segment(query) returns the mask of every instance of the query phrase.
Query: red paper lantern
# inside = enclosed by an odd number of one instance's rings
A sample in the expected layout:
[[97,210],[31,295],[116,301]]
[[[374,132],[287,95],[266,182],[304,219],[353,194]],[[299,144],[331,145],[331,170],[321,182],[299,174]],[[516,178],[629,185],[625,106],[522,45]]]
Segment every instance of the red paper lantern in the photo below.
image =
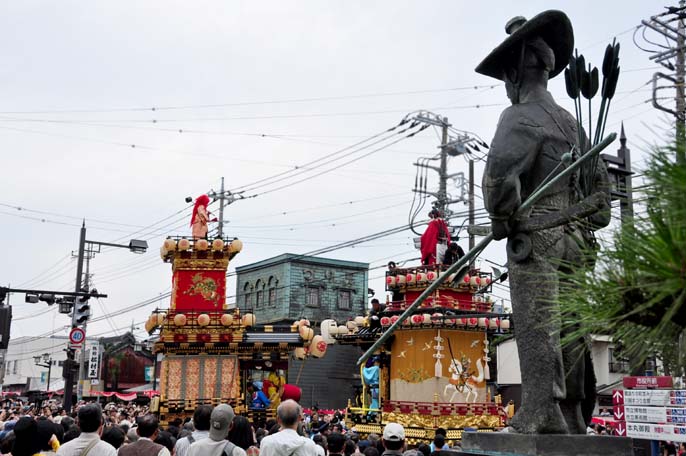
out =
[[392,324],[393,324],[398,321],[399,317],[398,315],[394,315],[390,317],[391,323]]
[[419,314],[414,314],[416,315],[412,315],[411,320],[412,324],[416,325],[420,325],[424,322],[424,318],[423,315]]
[[386,283],[388,286],[392,286],[396,284],[396,277],[394,276],[386,276]]
[[380,319],[380,321],[381,325],[385,327],[391,325],[391,318],[385,316]]
[[472,317],[468,319],[468,325],[471,326],[476,326],[478,322],[477,318],[473,317]]

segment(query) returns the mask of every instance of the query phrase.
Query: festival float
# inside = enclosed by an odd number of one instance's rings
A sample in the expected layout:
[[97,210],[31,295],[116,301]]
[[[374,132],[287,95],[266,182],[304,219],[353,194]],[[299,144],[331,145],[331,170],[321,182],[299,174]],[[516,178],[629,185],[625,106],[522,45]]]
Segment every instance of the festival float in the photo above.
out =
[[431,284],[441,278],[444,282],[405,317],[389,339],[378,348],[359,368],[363,391],[348,404],[347,419],[360,434],[381,433],[385,423],[394,422],[403,424],[409,443],[418,443],[432,439],[438,427],[447,429],[447,440],[459,440],[465,428],[490,431],[503,427],[507,416],[492,386],[486,385],[490,378],[489,345],[493,335],[510,332],[510,315],[494,312],[492,299],[489,295],[493,278],[491,273],[468,267],[444,278],[448,266],[437,264],[399,269],[390,263],[386,276],[386,289],[393,297],[381,308],[364,318],[358,317],[345,327],[330,320],[322,322],[322,334],[328,342],[355,345],[367,350],[400,319],[402,315]]
[[145,326],[149,334],[159,334],[154,346],[154,352],[161,355],[159,396],[153,398],[151,409],[158,412],[162,423],[192,415],[198,405],[232,404],[236,413],[248,416],[257,423],[275,417],[276,406],[284,399],[300,400],[300,388],[285,383],[289,356],[295,352],[307,351],[317,358],[326,353],[326,343],[315,335],[307,320],[301,320],[289,326],[258,325],[254,313],[228,307],[226,300],[226,279],[229,262],[244,248],[240,239],[220,237],[208,240],[205,233],[198,237],[194,226],[194,237],[168,237],[160,249],[161,259],[172,266],[172,286],[169,309],[156,309],[150,316]]

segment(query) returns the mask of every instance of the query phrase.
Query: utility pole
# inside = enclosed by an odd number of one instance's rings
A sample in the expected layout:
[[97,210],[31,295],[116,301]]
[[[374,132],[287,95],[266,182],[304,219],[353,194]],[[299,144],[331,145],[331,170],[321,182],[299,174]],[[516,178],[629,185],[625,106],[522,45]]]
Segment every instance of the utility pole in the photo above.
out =
[[[668,7],[666,12],[653,16],[648,20],[641,20],[642,25],[664,36],[668,44],[673,41],[674,45],[663,51],[664,47],[652,49],[645,49],[652,53],[649,59],[664,66],[671,74],[656,72],[653,76],[653,90],[652,101],[655,108],[672,114],[676,121],[676,147],[677,163],[686,164],[686,99],[685,94],[686,66],[685,49],[686,39],[686,28],[684,24],[686,17],[686,0],[680,0],[678,7]],[[661,90],[675,88],[674,109],[659,102],[665,97],[659,97],[657,93]],[[672,84],[664,86],[658,85],[663,79]],[[654,46],[654,43],[645,39],[649,46]],[[670,61],[674,58],[674,64]],[[676,20],[676,27],[673,25]]]
[[229,190],[225,190],[224,181],[224,177],[221,177],[221,184],[219,192],[211,191],[208,194],[209,197],[219,201],[219,210],[218,231],[217,236],[221,238],[224,234],[224,207],[240,199],[244,199],[243,192],[233,193]]
[[[83,393],[84,383],[86,379],[86,371],[85,367],[86,357],[86,341],[85,339],[80,350],[79,369],[79,385],[77,388],[77,399],[80,401],[83,397]],[[89,291],[90,287],[90,259],[92,258],[90,248],[86,257],[85,255],[86,269],[83,279],[83,290]],[[82,325],[83,332],[87,333],[87,319]],[[74,316],[78,313],[75,311]]]
[[[63,409],[70,413],[72,406],[72,397],[74,378],[75,349],[67,347],[67,358],[65,370],[65,381],[63,405]],[[84,220],[81,227],[77,260],[77,267],[75,283],[75,292],[79,294],[82,290],[82,284],[83,264],[86,240],[86,229]],[[75,308],[72,317],[72,329],[78,326],[75,319],[76,314]]]
[[[475,190],[474,179],[474,160],[470,158],[469,163],[469,188],[468,192],[469,208],[469,226],[475,226],[475,205],[474,194]],[[475,245],[475,235],[470,232],[469,235],[469,250],[473,249]]]
[[448,177],[447,170],[447,150],[446,146],[448,141],[448,128],[449,126],[448,119],[444,116],[442,127],[442,137],[440,149],[441,149],[440,158],[439,181],[439,188],[436,206],[446,219],[447,218],[446,209],[448,208],[447,187],[447,181]]

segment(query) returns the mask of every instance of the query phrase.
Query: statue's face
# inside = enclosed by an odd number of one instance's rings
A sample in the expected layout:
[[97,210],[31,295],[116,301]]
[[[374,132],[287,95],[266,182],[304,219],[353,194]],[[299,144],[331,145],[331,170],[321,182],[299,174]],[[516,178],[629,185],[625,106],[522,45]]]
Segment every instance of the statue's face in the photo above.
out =
[[510,80],[507,76],[504,78],[505,82],[505,87],[507,96],[510,100],[513,105],[518,103],[518,100],[516,98],[516,92],[514,83],[510,81]]

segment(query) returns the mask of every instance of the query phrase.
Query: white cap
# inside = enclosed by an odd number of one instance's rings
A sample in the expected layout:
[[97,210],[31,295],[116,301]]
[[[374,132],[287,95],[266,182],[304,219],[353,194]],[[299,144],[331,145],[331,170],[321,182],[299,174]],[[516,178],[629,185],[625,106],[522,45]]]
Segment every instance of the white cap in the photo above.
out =
[[403,426],[397,423],[388,423],[385,427],[383,433],[383,440],[390,441],[401,441],[405,439],[405,434]]

